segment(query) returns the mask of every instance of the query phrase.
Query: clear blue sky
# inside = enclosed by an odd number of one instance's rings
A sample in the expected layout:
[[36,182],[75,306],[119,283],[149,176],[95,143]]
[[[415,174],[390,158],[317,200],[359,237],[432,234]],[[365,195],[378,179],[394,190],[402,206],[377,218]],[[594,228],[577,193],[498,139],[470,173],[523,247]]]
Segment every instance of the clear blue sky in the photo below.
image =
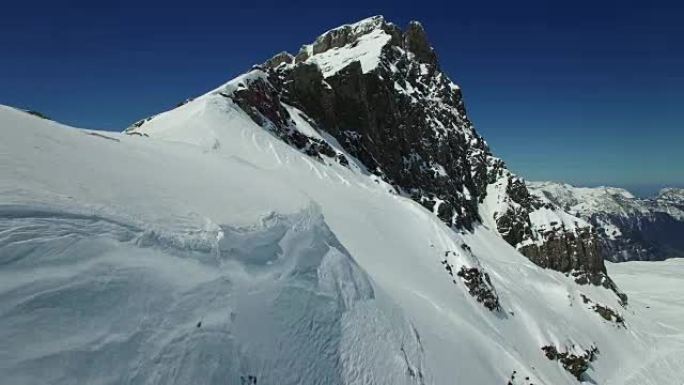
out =
[[674,1],[458,1],[348,2],[319,1],[121,2],[38,1],[5,3],[0,20],[0,103],[38,110],[63,123],[90,128],[121,130],[135,120],[169,108],[188,97],[198,95],[239,74],[281,50],[295,51],[329,28],[379,13],[403,27],[412,18],[422,21],[446,71],[463,89],[471,118],[493,148],[517,172],[530,179],[553,179],[584,185],[607,184],[629,186],[684,183],[684,6]]

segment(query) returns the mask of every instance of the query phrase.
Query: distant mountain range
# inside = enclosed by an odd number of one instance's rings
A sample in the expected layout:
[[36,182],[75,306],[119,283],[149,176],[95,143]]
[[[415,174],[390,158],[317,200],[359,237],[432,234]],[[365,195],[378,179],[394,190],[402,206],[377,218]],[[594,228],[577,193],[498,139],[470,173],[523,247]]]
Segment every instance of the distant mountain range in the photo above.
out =
[[684,188],[664,188],[654,198],[638,198],[625,189],[612,187],[577,187],[567,184],[551,182],[528,182],[527,186],[531,193],[539,198],[559,206],[570,213],[591,223],[598,231],[605,258],[615,262],[633,260],[661,260],[673,257],[684,257]]

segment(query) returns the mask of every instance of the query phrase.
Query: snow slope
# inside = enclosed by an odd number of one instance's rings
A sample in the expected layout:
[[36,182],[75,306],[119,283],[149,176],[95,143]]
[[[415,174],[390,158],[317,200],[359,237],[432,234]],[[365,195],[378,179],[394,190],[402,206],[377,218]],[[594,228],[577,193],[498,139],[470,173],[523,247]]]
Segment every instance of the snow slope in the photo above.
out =
[[[538,268],[484,225],[468,233],[456,233],[418,203],[398,195],[377,179],[331,162],[319,162],[293,149],[253,122],[227,98],[211,93],[145,123],[148,137],[74,129],[7,107],[0,107],[0,283],[0,374],[4,383],[189,384],[291,384],[397,384],[506,383],[515,370],[514,384],[574,384],[578,381],[557,362],[546,359],[540,347],[550,344],[577,352],[597,345],[601,352],[582,379],[599,384],[679,384],[684,368],[667,354],[680,351],[683,338],[676,324],[665,339],[662,325],[652,321],[658,316],[636,307],[621,308],[613,292],[599,287],[579,286],[561,273]],[[478,267],[488,273],[503,310],[490,311],[475,300],[458,277],[449,275],[442,261],[455,267]],[[626,329],[603,319],[582,301],[582,294],[623,314]],[[681,304],[672,303],[671,312],[681,311]],[[679,323],[671,314],[668,322]]]
[[637,338],[650,339],[652,344],[643,350],[644,361],[641,365],[634,367],[624,366],[625,374],[625,383],[647,383],[662,375],[661,383],[669,383],[668,376],[674,372],[682,372],[684,365],[684,318],[681,313],[684,306],[684,259],[670,259],[662,262],[628,262],[608,264],[609,273],[629,295],[632,311],[639,314],[640,320],[649,328],[651,333],[638,335]]

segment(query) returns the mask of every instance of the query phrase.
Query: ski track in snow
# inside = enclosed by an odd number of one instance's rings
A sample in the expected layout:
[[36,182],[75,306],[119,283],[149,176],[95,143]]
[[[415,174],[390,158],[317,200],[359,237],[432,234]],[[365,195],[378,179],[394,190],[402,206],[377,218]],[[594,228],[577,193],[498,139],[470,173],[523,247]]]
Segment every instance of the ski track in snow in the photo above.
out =
[[[454,232],[416,202],[388,192],[391,187],[360,172],[314,161],[266,133],[226,99],[209,94],[170,112],[158,115],[143,126],[150,139],[111,133],[118,143],[0,106],[0,288],[0,377],[5,383],[192,384],[239,384],[254,375],[260,384],[406,384],[505,383],[513,371],[537,384],[577,384],[577,380],[543,355],[541,345],[589,348],[594,343],[601,351],[585,377],[586,383],[609,384],[678,384],[684,372],[683,353],[684,265],[681,261],[646,264],[609,264],[609,272],[630,298],[630,306],[621,309],[613,292],[598,287],[578,286],[560,272],[539,269],[484,225],[469,233]],[[449,276],[441,262],[444,258],[455,267],[478,267],[489,273],[503,310],[493,314],[470,296],[462,282]],[[581,294],[621,312],[628,328],[618,328],[584,306]]]

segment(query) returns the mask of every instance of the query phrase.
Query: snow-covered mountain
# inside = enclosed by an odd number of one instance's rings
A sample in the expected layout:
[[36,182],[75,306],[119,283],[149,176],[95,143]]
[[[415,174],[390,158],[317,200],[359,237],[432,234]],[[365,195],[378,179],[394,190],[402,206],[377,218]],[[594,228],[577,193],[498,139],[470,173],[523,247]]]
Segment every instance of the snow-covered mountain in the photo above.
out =
[[684,193],[684,189],[670,188],[663,189],[654,199],[637,198],[626,190],[612,187],[577,187],[566,184],[551,182],[528,182],[528,189],[536,196],[545,201],[550,202],[591,223],[598,230],[603,252],[606,258],[613,261],[640,260],[661,260],[674,257],[684,257]]
[[436,56],[420,23],[412,22],[405,31],[377,16],[331,30],[318,37],[312,44],[303,46],[296,56],[281,52],[261,65],[181,108],[136,122],[126,133],[185,141],[203,145],[209,149],[219,149],[227,140],[214,127],[198,128],[200,118],[193,116],[192,125],[176,115],[203,108],[208,103],[228,103],[250,117],[255,123],[313,158],[327,163],[335,162],[384,181],[393,193],[411,197],[454,228],[468,230],[476,223],[483,223],[498,231],[506,240],[539,265],[575,275],[579,281],[614,286],[607,277],[595,234],[589,224],[564,212],[552,204],[543,204],[530,195],[523,181],[511,173],[500,159],[494,157],[467,117],[460,89],[441,70]]
[[[9,384],[463,384],[678,384],[684,373],[684,328],[679,290],[665,308],[655,299],[682,285],[681,277],[667,275],[682,268],[675,262],[665,271],[638,264],[604,265],[594,226],[535,195],[492,154],[467,118],[459,88],[443,74],[422,27],[414,22],[404,31],[378,16],[326,32],[294,56],[284,52],[225,84],[174,109],[140,121],[122,133],[106,133],[69,127],[8,107],[0,107],[0,365],[0,379]],[[620,276],[638,295],[630,306],[608,274]],[[629,277],[642,271],[652,280],[670,279],[670,285],[634,286]]]

